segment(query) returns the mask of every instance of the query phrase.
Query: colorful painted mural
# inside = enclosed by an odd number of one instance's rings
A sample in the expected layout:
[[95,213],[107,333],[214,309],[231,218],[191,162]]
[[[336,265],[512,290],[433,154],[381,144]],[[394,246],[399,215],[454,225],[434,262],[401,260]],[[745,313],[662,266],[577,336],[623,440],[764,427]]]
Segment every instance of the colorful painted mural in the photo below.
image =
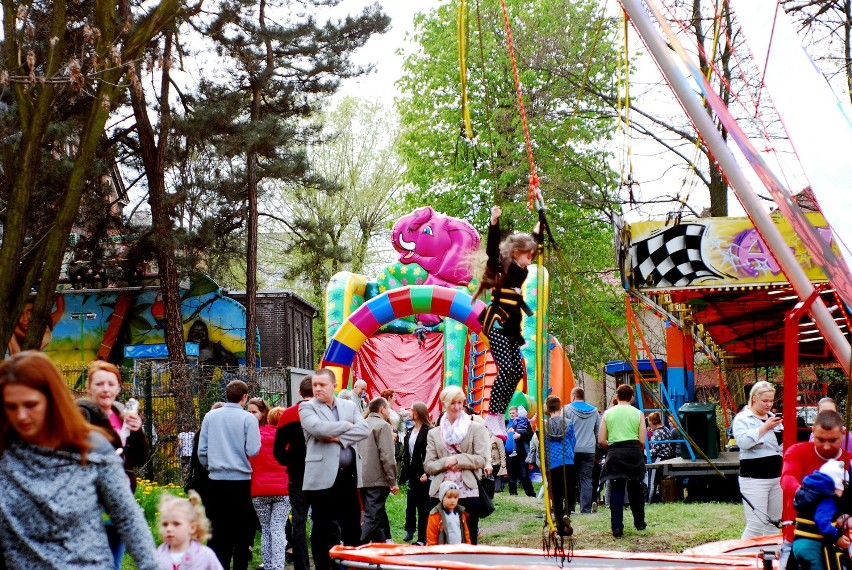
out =
[[[630,242],[627,262],[623,265],[628,269],[627,284],[640,290],[660,290],[674,288],[691,288],[782,284],[787,280],[749,218],[703,218],[672,225],[661,221],[630,224]],[[826,276],[812,259],[799,235],[782,215],[776,215],[772,218],[813,283],[826,282]],[[833,247],[831,231],[821,213],[810,213],[806,216],[823,240]]]
[[[57,293],[50,326],[46,331],[42,348],[56,364],[73,366],[88,363],[99,358],[122,362],[124,346],[161,344],[165,342],[163,326],[163,303],[158,288],[132,288],[134,289],[73,290]],[[187,288],[181,291],[185,340],[199,345],[199,362],[205,364],[228,365],[245,364],[245,308],[237,302],[223,295],[220,287],[207,276],[194,276]],[[9,352],[17,352],[20,348],[18,337],[22,339],[29,322],[29,312],[25,311],[9,347]]]

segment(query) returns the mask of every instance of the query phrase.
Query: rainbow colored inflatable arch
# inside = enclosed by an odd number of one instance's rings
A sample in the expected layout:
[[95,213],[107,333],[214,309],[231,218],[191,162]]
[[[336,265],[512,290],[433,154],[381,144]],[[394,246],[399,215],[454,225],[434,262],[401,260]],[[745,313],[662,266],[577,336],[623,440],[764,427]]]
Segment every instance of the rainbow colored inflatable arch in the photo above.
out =
[[384,325],[396,319],[417,314],[434,314],[453,319],[464,325],[475,333],[481,332],[481,325],[478,318],[486,306],[481,300],[474,301],[470,295],[460,290],[434,285],[414,285],[391,290],[374,297],[355,310],[341,325],[333,336],[323,357],[322,366],[347,368],[351,366],[357,352],[366,340],[375,333]]

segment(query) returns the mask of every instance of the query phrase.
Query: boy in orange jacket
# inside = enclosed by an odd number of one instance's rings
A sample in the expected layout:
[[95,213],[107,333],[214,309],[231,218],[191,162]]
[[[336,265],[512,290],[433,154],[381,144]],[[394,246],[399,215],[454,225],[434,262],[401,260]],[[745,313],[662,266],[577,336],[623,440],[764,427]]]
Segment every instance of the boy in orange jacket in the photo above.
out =
[[451,481],[444,481],[439,488],[438,494],[439,504],[434,507],[429,514],[427,528],[427,545],[448,544],[471,544],[470,536],[466,520],[468,516],[463,507],[458,504],[460,489],[456,483]]

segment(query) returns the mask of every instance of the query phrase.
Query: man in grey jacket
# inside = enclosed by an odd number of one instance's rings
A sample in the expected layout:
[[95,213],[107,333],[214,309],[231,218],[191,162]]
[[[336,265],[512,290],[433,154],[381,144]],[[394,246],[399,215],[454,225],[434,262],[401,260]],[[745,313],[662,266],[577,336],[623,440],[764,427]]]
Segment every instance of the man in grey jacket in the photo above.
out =
[[400,491],[396,481],[396,467],[395,448],[392,431],[389,421],[389,408],[387,400],[380,397],[372,400],[368,406],[369,414],[366,421],[370,429],[369,436],[358,443],[358,450],[361,455],[363,468],[359,485],[364,506],[364,521],[361,527],[360,542],[365,544],[369,542],[384,542],[392,538],[384,533],[389,531],[389,523],[385,507],[386,500],[390,493],[396,494]]
[[341,542],[352,547],[360,542],[360,508],[357,491],[361,459],[355,445],[369,435],[370,429],[354,403],[334,396],[336,377],[331,370],[324,368],[315,372],[313,379],[313,398],[300,403],[299,415],[306,442],[305,468],[303,490],[308,493],[312,510],[312,547],[313,559],[317,570],[330,570],[331,563],[328,550]]
[[[573,420],[576,441],[575,446],[574,461],[580,488],[580,499],[581,513],[592,513],[592,476],[594,464],[597,439],[600,422],[600,416],[596,407],[585,402],[584,388],[576,387],[571,390],[571,404],[563,408],[566,418]],[[573,513],[575,504],[576,490],[568,489],[568,505]]]
[[229,568],[233,556],[233,570],[247,570],[251,556],[251,550],[254,540],[256,517],[251,498],[251,479],[252,469],[248,458],[258,454],[261,445],[258,421],[253,415],[244,410],[248,397],[248,388],[245,382],[234,380],[226,386],[226,404],[220,408],[207,413],[203,419],[199,441],[198,455],[201,463],[209,472],[210,484],[207,512],[213,527],[213,535],[209,544],[224,568]]

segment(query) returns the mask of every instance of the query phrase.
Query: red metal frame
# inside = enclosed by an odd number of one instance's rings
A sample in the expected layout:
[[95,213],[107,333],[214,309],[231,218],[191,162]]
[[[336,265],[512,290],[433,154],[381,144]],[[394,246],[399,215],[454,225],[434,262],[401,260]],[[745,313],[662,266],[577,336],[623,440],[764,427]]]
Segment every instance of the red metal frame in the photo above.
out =
[[815,300],[820,297],[820,289],[815,289],[807,299],[796,304],[792,311],[785,317],[785,335],[783,381],[784,390],[783,403],[784,414],[783,425],[784,429],[783,444],[785,450],[796,443],[797,421],[798,387],[799,345],[799,324],[802,317],[806,316]]

